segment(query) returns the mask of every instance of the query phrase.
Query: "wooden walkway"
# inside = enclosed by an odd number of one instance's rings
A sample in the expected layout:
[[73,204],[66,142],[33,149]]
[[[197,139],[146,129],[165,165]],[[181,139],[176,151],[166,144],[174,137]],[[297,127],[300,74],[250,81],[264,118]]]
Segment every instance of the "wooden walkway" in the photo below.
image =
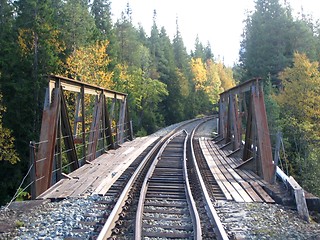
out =
[[70,178],[62,179],[45,192],[36,199],[58,199],[70,197],[82,197],[94,194],[104,195],[112,185],[138,156],[151,144],[159,137],[149,136],[147,137],[137,138],[130,142],[126,142],[119,148],[115,150],[110,150],[93,161],[89,164],[86,164],[69,174]]
[[237,202],[259,202],[274,203],[274,200],[265,192],[263,188],[267,183],[265,182],[258,176],[253,172],[248,170],[236,169],[242,163],[239,158],[232,157],[228,157],[229,151],[220,149],[219,145],[214,143],[211,139],[205,138],[199,138],[200,144],[203,154],[207,161],[212,173],[223,192],[227,200],[233,200]]

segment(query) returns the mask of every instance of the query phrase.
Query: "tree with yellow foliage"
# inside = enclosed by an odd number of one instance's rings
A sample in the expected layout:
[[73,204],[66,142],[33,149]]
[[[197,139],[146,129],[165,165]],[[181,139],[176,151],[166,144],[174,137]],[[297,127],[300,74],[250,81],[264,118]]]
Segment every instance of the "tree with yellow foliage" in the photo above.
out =
[[286,150],[290,164],[293,170],[290,174],[294,175],[302,185],[304,187],[315,194],[320,195],[320,153],[319,149],[320,131],[320,75],[318,62],[310,62],[305,54],[295,53],[293,66],[284,70],[280,75],[283,88],[278,96],[274,96],[280,107],[281,116],[280,123],[286,143]]
[[217,64],[216,62],[217,68],[217,70],[220,78],[221,84],[222,89],[225,91],[235,86],[235,81],[233,77],[233,74],[232,69],[225,67],[223,63],[222,62],[218,62]]
[[215,104],[216,103],[219,101],[219,94],[224,91],[221,85],[221,79],[219,75],[218,69],[218,65],[211,60],[207,60],[206,65],[206,69],[207,79],[208,83],[205,88],[205,92],[209,95],[211,103]]
[[294,58],[294,63],[292,68],[286,68],[280,75],[280,79],[282,80],[283,90],[276,98],[282,110],[283,115],[287,118],[291,118],[291,121],[287,124],[294,124],[297,131],[304,133],[305,137],[311,139],[320,139],[320,81],[319,62],[310,62],[306,55],[304,54],[295,53]]
[[229,89],[235,86],[235,82],[232,75],[232,70],[227,68],[221,63],[215,63],[212,59],[208,59],[204,65],[201,58],[192,58],[190,64],[196,91],[202,91],[207,95],[209,99],[212,104],[216,104],[218,102],[220,93]]
[[204,65],[201,58],[192,58],[190,63],[192,72],[193,74],[193,80],[195,85],[195,89],[198,90],[204,90],[205,86],[207,82],[207,73]]
[[67,68],[67,74],[74,79],[106,88],[111,88],[113,85],[112,79],[113,73],[108,70],[108,66],[111,61],[107,53],[108,41],[98,41],[94,44],[90,46],[81,47],[73,52],[73,54],[68,57],[66,62]]

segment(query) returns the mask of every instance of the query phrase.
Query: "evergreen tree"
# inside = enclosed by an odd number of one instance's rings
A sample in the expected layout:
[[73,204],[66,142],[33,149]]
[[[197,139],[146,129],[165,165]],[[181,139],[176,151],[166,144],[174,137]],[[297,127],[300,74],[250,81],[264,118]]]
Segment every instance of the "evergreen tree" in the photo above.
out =
[[135,65],[135,56],[134,54],[137,50],[140,43],[139,42],[139,33],[134,27],[130,19],[131,17],[130,15],[126,15],[123,11],[121,17],[116,23],[115,26],[115,32],[117,44],[116,49],[117,47],[117,54],[119,63],[126,63],[130,66]]
[[[67,0],[63,5],[61,17],[60,27],[62,30],[63,36],[66,46],[67,50],[67,54],[74,51],[78,48],[84,46],[89,45],[95,42],[95,34],[97,30],[95,23],[95,20],[89,12],[88,0]],[[100,25],[98,22],[98,27],[104,27],[104,25]],[[96,19],[97,21],[102,19]]]
[[111,10],[111,2],[108,0],[94,0],[92,4],[91,12],[94,18],[95,22],[96,29],[98,30],[98,35],[96,38],[100,40],[108,40],[108,44],[107,53],[110,57],[110,63],[108,66],[108,70],[111,71],[113,70],[117,63],[117,58],[116,37],[114,31],[112,20],[111,15],[112,17]]
[[14,16],[13,18],[14,9],[12,5],[6,0],[1,0],[0,3],[0,57],[1,55],[0,62],[0,91],[3,91],[1,82],[5,82],[5,80],[10,76],[10,72],[6,71],[9,69],[12,69],[12,64],[14,61],[15,55],[11,53],[14,49],[14,36],[15,36],[13,28],[14,26]]
[[196,59],[199,58],[204,62],[206,62],[207,58],[206,57],[205,48],[204,48],[202,43],[200,41],[198,35],[197,36],[195,42],[195,49],[193,55],[192,53],[192,57]]
[[11,131],[3,126],[3,122],[2,121],[3,117],[3,113],[7,110],[6,109],[3,105],[2,100],[2,95],[0,92],[0,150],[1,148],[0,157],[0,161],[7,161],[13,164],[18,163],[19,159],[14,146],[14,139],[11,134]]
[[179,28],[177,18],[176,23],[176,35],[174,36],[173,43],[174,56],[176,68],[176,77],[170,81],[173,82],[168,83],[169,93],[169,97],[171,106],[171,110],[170,112],[174,113],[175,119],[176,121],[180,121],[190,117],[194,115],[193,111],[194,107],[194,103],[193,96],[189,96],[190,92],[194,92],[194,86],[191,81],[192,81],[189,64],[189,56],[186,50]]
[[3,115],[7,109],[3,106],[2,100],[2,96],[0,93],[0,150],[1,148],[0,155],[0,167],[1,169],[0,173],[0,177],[3,181],[0,181],[0,205],[3,205],[9,201],[11,196],[13,195],[17,187],[17,179],[20,179],[19,165],[15,164],[20,160],[14,146],[14,139],[12,136],[12,132],[8,129],[4,127],[2,121]]
[[270,76],[273,82],[277,82],[277,74],[290,64],[293,54],[293,50],[290,46],[290,40],[291,38],[290,31],[292,24],[292,19],[290,10],[286,9],[280,5],[279,0],[257,0],[255,6],[255,12],[247,18],[240,53],[240,61],[243,67],[246,71],[246,75],[243,80],[247,80],[256,77],[266,78]]
[[93,0],[91,11],[95,21],[95,25],[102,35],[105,35],[108,40],[108,35],[111,33],[112,29],[111,9],[110,2],[109,0]]
[[206,61],[214,58],[214,55],[212,51],[210,43],[208,42],[204,50],[205,54],[205,59]]

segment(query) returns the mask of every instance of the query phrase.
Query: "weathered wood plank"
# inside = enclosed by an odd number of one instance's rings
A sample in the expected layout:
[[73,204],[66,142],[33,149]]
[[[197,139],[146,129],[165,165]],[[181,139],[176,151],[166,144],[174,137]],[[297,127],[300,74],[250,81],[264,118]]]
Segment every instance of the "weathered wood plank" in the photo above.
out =
[[[225,162],[228,165],[224,165],[228,168],[229,173],[232,175],[254,201],[259,202],[263,202],[263,200],[255,190],[248,182],[252,181],[256,181],[258,183],[263,186],[265,184],[260,177],[255,174],[254,174],[250,171],[238,169],[233,169],[238,165],[235,163],[239,161],[235,161],[231,159],[235,157],[227,157],[226,151],[224,150],[220,150],[218,146],[211,141],[209,139],[207,142],[209,147],[218,154],[221,153]],[[257,189],[264,195],[269,195],[261,188]]]
[[215,160],[218,162],[216,162],[219,168],[222,172],[226,178],[234,188],[241,197],[242,198],[244,202],[252,202],[252,200],[245,190],[242,187],[238,182],[239,181],[243,181],[239,175],[237,175],[237,179],[236,180],[230,172],[230,170],[232,170],[223,157],[224,156],[221,156],[219,152],[215,151],[214,152],[216,156]]
[[226,178],[224,176],[215,163],[213,158],[206,147],[205,146],[204,142],[200,138],[199,142],[202,152],[214,177],[217,182],[217,183],[225,196],[227,200],[233,200],[233,198],[225,185],[227,182]]
[[263,200],[267,203],[275,203],[275,202],[263,189],[257,182],[251,181],[250,184],[255,190]]

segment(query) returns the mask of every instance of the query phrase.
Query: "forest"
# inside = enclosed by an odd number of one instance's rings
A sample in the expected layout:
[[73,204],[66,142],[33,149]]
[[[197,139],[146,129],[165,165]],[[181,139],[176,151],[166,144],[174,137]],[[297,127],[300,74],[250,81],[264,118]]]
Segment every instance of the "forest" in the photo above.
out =
[[244,26],[238,63],[231,67],[216,59],[209,43],[203,44],[196,35],[193,50],[189,53],[186,49],[179,27],[179,18],[176,22],[176,32],[172,40],[168,35],[165,28],[157,25],[157,13],[154,9],[152,28],[147,30],[133,24],[132,11],[128,3],[117,22],[112,21],[112,4],[110,0],[15,0],[0,0],[0,179],[0,205],[4,204],[11,199],[29,168],[29,141],[38,140],[40,128],[44,97],[48,74],[57,74],[122,92],[128,93],[130,114],[136,136],[146,135],[168,125],[205,114],[212,114],[216,112],[220,93],[242,82],[255,77],[263,77],[265,83],[264,87],[270,133],[273,142],[278,131],[282,132],[283,140],[282,163],[287,172],[293,176],[309,191],[320,196],[320,152],[318,143],[320,138],[320,75],[318,62],[320,58],[320,26],[317,20],[302,12],[294,17],[289,3],[282,3],[278,0],[255,0],[255,10],[247,13]]

